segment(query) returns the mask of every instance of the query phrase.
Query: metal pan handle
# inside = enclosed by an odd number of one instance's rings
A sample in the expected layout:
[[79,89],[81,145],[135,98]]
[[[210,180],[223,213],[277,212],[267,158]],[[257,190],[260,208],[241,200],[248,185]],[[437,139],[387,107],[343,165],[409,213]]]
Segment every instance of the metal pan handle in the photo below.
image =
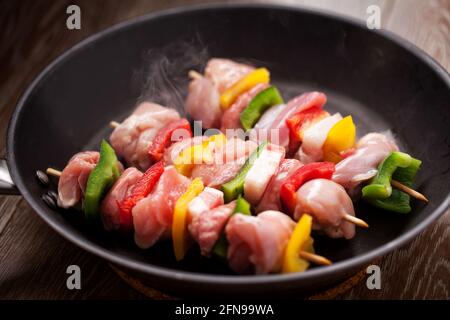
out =
[[6,159],[0,159],[0,194],[3,195],[18,195],[20,194],[18,190],[14,184],[9,173],[9,172]]

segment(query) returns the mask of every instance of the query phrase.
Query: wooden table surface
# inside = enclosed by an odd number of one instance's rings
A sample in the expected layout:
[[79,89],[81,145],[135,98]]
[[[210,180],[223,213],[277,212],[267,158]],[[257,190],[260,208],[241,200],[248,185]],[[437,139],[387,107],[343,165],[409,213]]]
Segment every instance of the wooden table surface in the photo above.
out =
[[[82,250],[61,237],[53,231],[40,219],[20,196],[0,196],[0,299],[141,299],[146,298],[119,279],[105,261]],[[18,99],[32,79],[49,63],[67,49],[88,36],[116,23],[153,11],[188,3],[197,3],[205,1],[143,1],[97,0],[23,1],[0,1],[0,150],[4,150],[7,123]],[[337,299],[450,299],[450,210],[409,245],[386,256],[379,262],[382,276],[382,290],[368,290],[363,280]],[[366,9],[369,5],[376,4],[381,8],[382,27],[397,33],[426,51],[448,70],[450,70],[450,0],[371,0],[367,1],[337,0],[292,0],[279,2],[330,10],[362,19],[367,18]],[[66,9],[69,4],[80,5],[82,16],[82,30],[71,31],[65,27]],[[66,287],[66,267],[71,264],[80,265],[82,272],[82,289],[70,291]]]

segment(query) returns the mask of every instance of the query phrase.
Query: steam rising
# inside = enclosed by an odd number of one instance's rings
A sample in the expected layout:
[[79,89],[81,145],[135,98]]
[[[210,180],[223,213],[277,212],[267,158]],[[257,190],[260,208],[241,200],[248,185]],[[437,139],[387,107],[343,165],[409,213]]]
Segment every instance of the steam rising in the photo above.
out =
[[190,42],[178,42],[165,47],[149,50],[144,57],[145,64],[142,70],[137,73],[138,80],[142,85],[141,95],[137,102],[147,101],[151,101],[177,110],[181,115],[185,115],[184,104],[189,81],[188,74],[189,70],[194,70],[202,72],[209,57],[207,48],[198,39]]

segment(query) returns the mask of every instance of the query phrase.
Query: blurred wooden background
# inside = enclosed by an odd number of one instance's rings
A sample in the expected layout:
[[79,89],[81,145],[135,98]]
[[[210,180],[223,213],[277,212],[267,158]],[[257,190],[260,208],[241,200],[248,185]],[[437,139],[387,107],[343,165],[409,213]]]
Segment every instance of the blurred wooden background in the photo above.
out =
[[[0,0],[0,150],[4,150],[7,124],[18,99],[26,87],[43,68],[61,53],[88,36],[119,22],[154,11],[185,4],[211,2],[207,1],[156,0],[152,1],[90,0],[28,1]],[[0,197],[0,299],[141,299],[145,297],[124,283],[111,269],[106,262],[76,247],[55,233],[35,214],[20,196]],[[450,292],[450,211],[407,246],[386,256],[379,262],[382,272],[382,290],[368,290],[364,280],[337,298],[346,299],[450,299]],[[306,6],[340,13],[362,19],[367,17],[366,9],[370,5],[378,5],[381,9],[382,28],[390,30],[407,39],[427,52],[450,71],[450,0],[281,0],[276,3]],[[82,290],[69,291],[66,287],[66,267],[70,264],[78,264],[82,270]],[[82,30],[71,31],[66,28],[66,7],[71,4],[77,4],[82,9]]]

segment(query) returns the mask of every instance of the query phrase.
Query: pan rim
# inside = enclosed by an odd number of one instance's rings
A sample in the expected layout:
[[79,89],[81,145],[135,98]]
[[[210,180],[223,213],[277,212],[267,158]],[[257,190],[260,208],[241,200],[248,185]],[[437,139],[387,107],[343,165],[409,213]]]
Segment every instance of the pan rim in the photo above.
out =
[[[352,258],[337,262],[330,266],[314,268],[303,273],[259,275],[229,275],[198,273],[157,266],[151,264],[147,262],[140,262],[103,248],[97,244],[68,230],[52,219],[50,213],[32,199],[16,164],[14,150],[14,134],[21,111],[25,108],[28,99],[44,78],[49,74],[61,63],[80,50],[101,38],[150,20],[192,12],[229,9],[262,9],[284,11],[294,11],[306,14],[319,16],[349,24],[358,28],[365,28],[364,24],[355,18],[326,11],[307,8],[300,6],[292,6],[280,4],[254,3],[214,3],[176,7],[144,15],[116,24],[90,36],[70,48],[45,67],[27,88],[19,100],[8,125],[6,156],[10,172],[13,180],[22,195],[35,212],[53,229],[63,237],[81,248],[106,260],[126,268],[152,276],[189,283],[208,284],[212,283],[225,286],[242,285],[255,285],[294,282],[324,278],[356,268],[392,251],[410,241],[444,213],[450,205],[450,191],[438,207],[425,219],[409,231],[377,248]],[[374,32],[406,50],[428,66],[450,89],[450,76],[444,68],[425,52],[408,41],[387,30],[365,30],[369,32]]]

